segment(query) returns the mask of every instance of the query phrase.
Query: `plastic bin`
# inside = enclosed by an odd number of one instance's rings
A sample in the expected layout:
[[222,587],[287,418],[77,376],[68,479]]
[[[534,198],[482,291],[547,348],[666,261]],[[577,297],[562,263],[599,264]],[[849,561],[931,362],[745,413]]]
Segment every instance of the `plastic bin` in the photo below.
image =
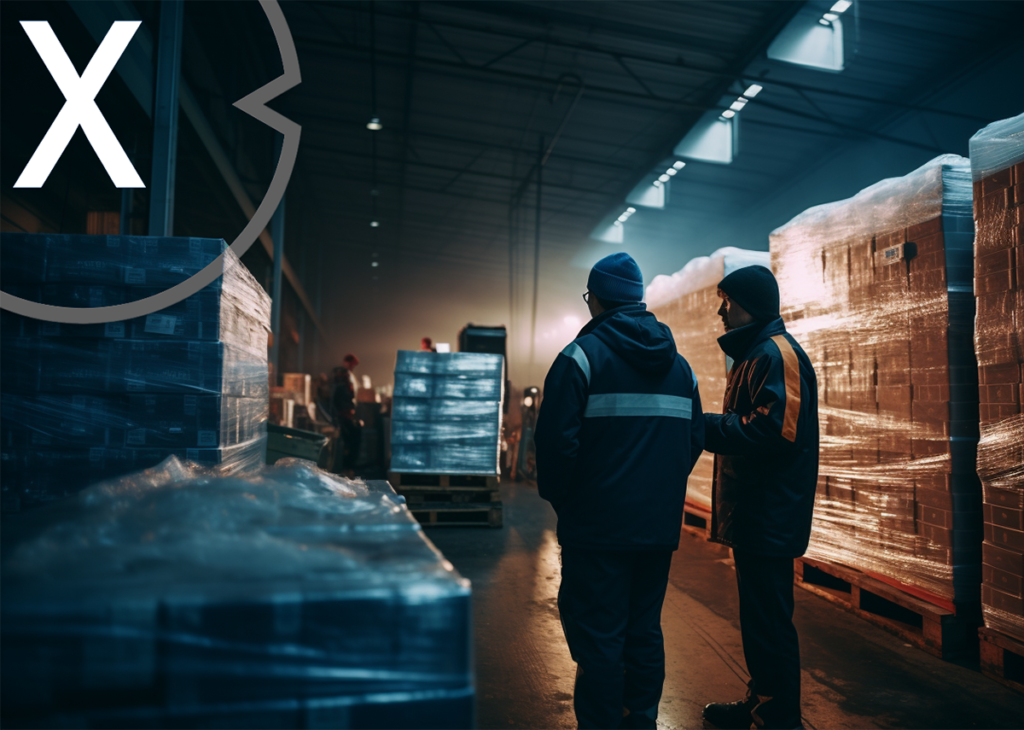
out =
[[282,458],[291,457],[304,459],[314,462],[321,468],[326,469],[330,467],[329,460],[328,437],[317,433],[270,424],[267,425],[267,453],[266,462],[269,466]]

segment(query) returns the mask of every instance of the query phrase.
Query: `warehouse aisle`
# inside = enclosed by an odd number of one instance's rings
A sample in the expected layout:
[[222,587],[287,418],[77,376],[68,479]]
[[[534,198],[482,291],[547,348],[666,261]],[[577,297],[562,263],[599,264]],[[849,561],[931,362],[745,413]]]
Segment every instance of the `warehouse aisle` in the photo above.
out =
[[[559,571],[554,514],[529,484],[504,484],[505,526],[502,530],[434,529],[427,534],[462,574],[473,581],[479,727],[484,728],[575,728],[571,697],[575,669],[563,640],[556,605]],[[796,618],[802,639],[804,711],[807,728],[901,727],[906,728],[1018,728],[1024,713],[1024,698],[972,669],[942,661],[904,644],[897,638],[800,589],[796,594]],[[741,697],[746,679],[740,640],[734,575],[728,550],[684,534],[674,561],[663,617],[667,659],[667,677],[658,726],[666,728],[700,728],[700,709],[709,701]]]

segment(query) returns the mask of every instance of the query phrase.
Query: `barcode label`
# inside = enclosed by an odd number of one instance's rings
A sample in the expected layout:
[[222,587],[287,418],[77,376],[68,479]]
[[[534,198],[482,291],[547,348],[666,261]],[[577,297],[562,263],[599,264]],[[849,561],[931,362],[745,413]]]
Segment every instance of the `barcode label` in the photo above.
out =
[[177,317],[170,315],[161,314],[160,313],[148,315],[146,319],[145,332],[148,333],[166,335],[173,335],[175,331],[177,323]]
[[125,272],[125,282],[128,284],[145,284],[146,280],[146,273],[145,269],[139,268],[126,267]]
[[215,431],[208,430],[204,431],[199,431],[197,442],[200,447],[215,447],[217,444],[217,434]]

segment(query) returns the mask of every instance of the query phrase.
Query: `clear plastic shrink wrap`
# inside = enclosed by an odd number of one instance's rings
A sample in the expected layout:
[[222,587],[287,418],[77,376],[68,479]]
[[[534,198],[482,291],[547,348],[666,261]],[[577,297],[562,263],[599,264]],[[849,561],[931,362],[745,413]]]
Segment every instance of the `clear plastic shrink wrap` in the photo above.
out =
[[0,463],[4,511],[19,511],[69,494],[96,480],[151,466],[173,454],[229,471],[254,468],[264,461],[269,389],[266,354],[270,311],[269,297],[222,240],[3,233],[0,237],[4,293],[32,301],[66,307],[108,306],[138,300],[183,281],[220,257],[222,276],[196,294],[161,311],[132,320],[92,325],[59,324],[3,313],[0,362]]
[[470,631],[470,587],[428,541],[397,495],[383,482],[364,484],[321,472],[308,462],[288,458],[250,473],[226,476],[172,458],[154,468],[87,488],[72,499],[28,515],[4,531],[2,583],[2,722],[10,727],[471,727],[474,697]]
[[788,328],[808,353],[818,375],[821,442],[819,479],[809,557],[862,569],[969,608],[979,601],[981,536],[980,491],[975,460],[978,437],[978,377],[972,344],[974,309],[972,286],[973,229],[969,162],[955,155],[942,155],[903,177],[883,180],[849,199],[809,209],[771,234],[772,265],[780,284],[783,315]]
[[970,141],[976,232],[975,288],[977,303],[975,344],[979,367],[981,437],[978,449],[978,472],[982,482],[984,501],[984,523],[982,606],[986,626],[1024,641],[1024,416],[1021,409],[1024,402],[1024,114],[1017,117],[996,122],[978,132]]
[[392,471],[403,473],[425,473],[499,475],[501,412],[503,394],[503,356],[478,353],[442,353],[399,351],[396,366],[391,433]]
[[[731,364],[716,341],[724,332],[720,318],[717,314],[721,301],[717,295],[717,285],[726,275],[739,268],[754,265],[770,266],[770,253],[727,247],[713,252],[710,256],[694,258],[681,270],[670,276],[657,275],[647,288],[645,299],[650,310],[671,329],[679,352],[686,358],[696,374],[704,412],[721,413],[728,371]],[[704,451],[690,476],[687,485],[686,502],[710,511],[714,460],[710,453]]]

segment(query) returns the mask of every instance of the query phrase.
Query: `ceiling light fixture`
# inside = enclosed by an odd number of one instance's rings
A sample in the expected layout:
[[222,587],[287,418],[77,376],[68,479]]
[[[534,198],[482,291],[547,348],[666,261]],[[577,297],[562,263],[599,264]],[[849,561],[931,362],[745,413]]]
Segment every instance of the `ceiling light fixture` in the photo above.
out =
[[383,125],[378,117],[373,116],[366,126],[368,130],[375,131],[379,131],[383,129]]
[[673,163],[672,167],[678,171],[679,170],[683,169],[685,167],[686,163],[682,161],[677,161]]
[[668,182],[670,178],[667,174],[663,174],[659,176],[658,180],[663,183]]
[[838,0],[831,8],[831,12],[834,13],[840,14],[844,12],[852,6],[852,0]]
[[370,222],[370,227],[375,228],[379,227],[380,223],[375,220]]
[[744,92],[743,96],[747,97],[749,100],[757,96],[757,94],[764,88],[760,85],[756,84],[751,84]]
[[653,182],[653,186],[656,187],[661,187],[663,184],[660,180],[656,180]]
[[372,261],[371,263],[371,267],[375,268],[379,266],[379,262],[377,261]]
[[829,12],[824,14],[823,19],[830,22],[837,20],[839,17],[839,15],[834,13]]
[[733,109],[728,109],[723,112],[721,116],[726,119],[730,119],[734,117],[736,113]]
[[665,174],[669,176],[674,176],[678,174],[678,170],[674,168],[671,168],[667,169]]

